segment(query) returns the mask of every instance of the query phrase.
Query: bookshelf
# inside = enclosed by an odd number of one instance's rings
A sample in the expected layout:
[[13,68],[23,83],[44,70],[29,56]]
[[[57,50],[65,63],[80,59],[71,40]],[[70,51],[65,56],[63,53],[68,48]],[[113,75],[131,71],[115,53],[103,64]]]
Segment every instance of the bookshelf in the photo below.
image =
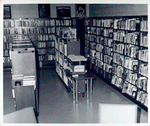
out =
[[12,48],[12,44],[14,31],[14,22],[11,18],[11,20],[9,19],[7,19],[3,21],[3,28],[4,26],[3,31],[3,63],[4,69],[7,68],[11,68],[11,64],[10,53],[10,49]]
[[[70,59],[69,56],[74,55],[80,55],[80,40],[76,39],[76,27],[75,29],[76,23],[74,18],[64,18],[66,19],[59,18],[61,19],[56,19],[56,34],[55,51],[56,49],[55,61],[56,71],[68,91],[72,91],[72,86],[73,82],[72,75],[70,74],[74,74],[72,72],[74,71],[72,65],[73,67],[73,63]],[[72,38],[65,36],[68,34],[70,34],[70,30],[72,31],[71,34],[73,33],[74,34],[73,36],[74,38],[70,37]]]
[[90,69],[103,80],[116,89],[121,93],[140,106],[146,110],[148,109],[147,103],[148,101],[147,83],[148,79],[148,40],[147,36],[148,32],[147,16],[128,16],[124,17],[94,17],[85,19],[85,55],[89,60]]
[[56,40],[55,35],[55,19],[35,19],[36,35],[37,42],[36,45],[38,52],[39,63],[40,67],[49,66],[54,66],[55,50],[55,38]]

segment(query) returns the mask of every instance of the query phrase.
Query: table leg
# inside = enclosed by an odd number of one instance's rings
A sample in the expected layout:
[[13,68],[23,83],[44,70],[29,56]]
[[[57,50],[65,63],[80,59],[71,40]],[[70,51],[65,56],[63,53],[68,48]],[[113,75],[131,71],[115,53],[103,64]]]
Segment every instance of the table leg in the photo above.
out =
[[93,97],[93,86],[92,79],[90,79],[90,101],[92,101]]
[[89,79],[87,79],[87,100],[89,97]]
[[75,81],[73,79],[73,100],[75,100]]
[[78,81],[76,79],[76,104],[78,104]]

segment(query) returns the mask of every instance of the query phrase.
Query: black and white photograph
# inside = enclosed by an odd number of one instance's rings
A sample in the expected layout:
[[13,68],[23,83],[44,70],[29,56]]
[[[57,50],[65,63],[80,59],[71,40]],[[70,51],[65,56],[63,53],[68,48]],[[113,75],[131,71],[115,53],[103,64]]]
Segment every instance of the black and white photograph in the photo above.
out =
[[128,3],[120,2],[108,3],[97,1],[97,3],[91,1],[86,3],[85,1],[81,3],[76,1],[69,2],[43,1],[38,0],[33,2],[23,1],[13,3],[7,0],[2,0],[1,4],[3,15],[1,29],[1,50],[2,54],[1,61],[2,62],[1,77],[2,83],[0,88],[2,96],[1,115],[2,124],[15,124],[66,125],[96,125],[105,126],[115,124],[120,126],[131,125],[142,125],[149,126],[148,101],[148,72],[148,9],[149,4],[148,1],[135,3],[130,1]]

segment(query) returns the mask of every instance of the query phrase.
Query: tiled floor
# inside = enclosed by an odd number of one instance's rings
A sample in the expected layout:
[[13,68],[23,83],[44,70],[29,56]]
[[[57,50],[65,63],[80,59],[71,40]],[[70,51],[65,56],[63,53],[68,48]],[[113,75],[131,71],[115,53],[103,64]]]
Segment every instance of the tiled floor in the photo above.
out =
[[[114,89],[96,77],[96,80],[94,80],[93,91],[93,102],[89,102],[86,98],[79,95],[79,103],[77,104],[73,103],[72,97],[72,93],[67,91],[62,82],[59,78],[57,74],[54,69],[44,69],[40,71],[40,78],[39,107],[39,123],[99,123],[98,113],[99,107],[99,103],[114,103],[123,104],[121,103],[128,104],[135,104],[129,100]],[[11,78],[10,73],[5,73],[4,80],[4,105],[6,105],[4,108],[4,114],[11,113],[9,112],[15,111],[13,107],[13,103],[12,99],[10,100],[6,100],[11,98],[11,92],[10,94],[11,88],[8,84]],[[148,121],[148,117],[147,113],[143,110],[141,111],[141,115],[140,122],[143,123],[147,123]]]

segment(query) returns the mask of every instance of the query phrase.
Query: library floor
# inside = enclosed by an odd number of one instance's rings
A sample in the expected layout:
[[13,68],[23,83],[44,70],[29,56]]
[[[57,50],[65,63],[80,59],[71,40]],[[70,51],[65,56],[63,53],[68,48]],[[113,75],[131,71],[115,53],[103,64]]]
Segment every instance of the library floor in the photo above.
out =
[[[79,102],[78,104],[74,104],[72,98],[72,93],[67,91],[62,82],[59,78],[57,74],[54,69],[41,69],[40,72],[39,103],[39,123],[99,123],[98,112],[99,103],[106,103],[131,104],[135,104],[107,84],[102,81],[97,77],[94,81],[93,90],[93,102],[89,102],[86,98],[81,96],[83,95],[79,95]],[[4,71],[4,114],[7,114],[12,112],[15,111],[11,92],[11,76],[10,72],[6,71],[5,73]],[[148,113],[142,109],[140,119],[141,124],[142,123],[147,123],[148,121]]]

